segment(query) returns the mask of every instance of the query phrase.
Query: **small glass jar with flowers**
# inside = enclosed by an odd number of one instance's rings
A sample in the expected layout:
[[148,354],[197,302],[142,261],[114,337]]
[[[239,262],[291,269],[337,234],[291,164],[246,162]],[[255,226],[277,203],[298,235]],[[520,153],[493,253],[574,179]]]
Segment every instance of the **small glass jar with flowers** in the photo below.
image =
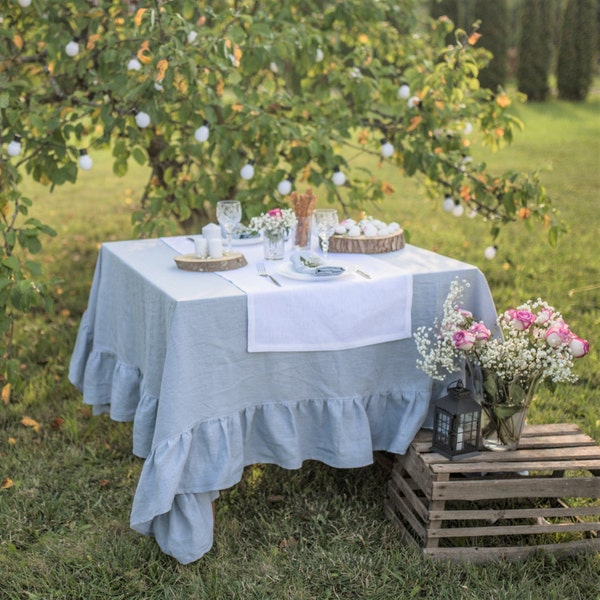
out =
[[289,237],[290,233],[297,223],[297,218],[294,212],[291,208],[275,208],[265,213],[251,219],[249,224],[250,228],[261,231],[263,236],[265,257],[266,260],[280,260],[284,258],[285,243]]
[[442,319],[432,327],[421,327],[413,334],[421,357],[416,365],[434,379],[441,380],[464,367],[475,389],[476,399],[482,404],[482,442],[484,447],[491,450],[509,450],[517,448],[528,409],[540,384],[544,384],[553,390],[560,383],[573,383],[578,379],[573,372],[574,359],[584,357],[589,351],[589,343],[572,332],[560,313],[542,299],[531,301],[499,314],[494,333],[461,306],[465,288],[470,284],[456,280],[451,283],[449,294],[444,302]]

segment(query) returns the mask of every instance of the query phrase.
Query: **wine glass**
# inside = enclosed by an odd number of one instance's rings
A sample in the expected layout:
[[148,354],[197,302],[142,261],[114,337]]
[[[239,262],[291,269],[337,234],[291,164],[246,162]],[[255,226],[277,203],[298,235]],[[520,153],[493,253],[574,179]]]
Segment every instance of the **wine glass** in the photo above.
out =
[[231,243],[232,233],[235,227],[241,222],[242,212],[241,202],[234,200],[223,200],[217,202],[217,208],[216,213],[218,222],[225,230],[227,237],[227,248],[226,253],[231,254]]
[[322,208],[313,210],[313,217],[317,233],[320,240],[324,258],[326,261],[329,247],[329,238],[333,235],[335,228],[338,223],[338,214],[336,209],[330,208]]

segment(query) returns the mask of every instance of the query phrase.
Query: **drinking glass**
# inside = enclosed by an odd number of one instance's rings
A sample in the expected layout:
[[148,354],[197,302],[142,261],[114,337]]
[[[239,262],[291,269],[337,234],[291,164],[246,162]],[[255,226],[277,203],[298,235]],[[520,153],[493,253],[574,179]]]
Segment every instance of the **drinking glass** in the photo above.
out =
[[330,208],[323,208],[319,209],[314,209],[313,216],[316,231],[320,240],[324,258],[326,261],[329,247],[329,238],[333,235],[335,228],[338,223],[338,214],[336,209]]
[[216,213],[219,224],[223,226],[227,235],[227,248],[226,253],[231,254],[231,243],[232,233],[235,227],[241,222],[242,212],[241,202],[234,200],[223,200],[217,202],[217,208]]

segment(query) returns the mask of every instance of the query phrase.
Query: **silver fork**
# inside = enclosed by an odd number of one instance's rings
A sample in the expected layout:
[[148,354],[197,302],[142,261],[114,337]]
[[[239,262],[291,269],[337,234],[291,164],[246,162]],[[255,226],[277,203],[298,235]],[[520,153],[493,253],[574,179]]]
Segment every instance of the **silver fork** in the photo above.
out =
[[281,287],[281,284],[274,278],[269,274],[267,272],[264,264],[262,263],[257,263],[257,271],[259,276],[268,278],[276,285],[280,287]]

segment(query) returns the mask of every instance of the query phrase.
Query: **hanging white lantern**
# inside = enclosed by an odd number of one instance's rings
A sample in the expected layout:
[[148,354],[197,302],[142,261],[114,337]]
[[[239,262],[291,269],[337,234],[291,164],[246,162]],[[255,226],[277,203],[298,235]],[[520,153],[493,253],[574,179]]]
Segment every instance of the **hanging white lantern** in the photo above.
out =
[[240,171],[240,176],[245,180],[249,180],[253,178],[255,173],[254,165],[253,167],[254,162],[253,160],[249,160],[242,168]]
[[387,158],[392,157],[395,151],[393,144],[386,140],[382,140],[381,151],[381,155],[385,158]]
[[81,149],[79,152],[79,160],[78,162],[81,169],[86,170],[90,170],[93,166],[93,160],[88,154],[86,149]]
[[13,157],[17,156],[21,153],[22,147],[21,140],[21,136],[15,135],[12,141],[8,144],[7,148],[7,152],[9,156]]
[[332,180],[335,185],[340,186],[344,185],[346,181],[346,177],[344,173],[338,168],[340,167],[334,167],[334,172],[332,176]]
[[150,116],[145,112],[141,111],[140,111],[135,114],[135,120],[137,124],[140,128],[145,128],[149,126],[151,122]]

